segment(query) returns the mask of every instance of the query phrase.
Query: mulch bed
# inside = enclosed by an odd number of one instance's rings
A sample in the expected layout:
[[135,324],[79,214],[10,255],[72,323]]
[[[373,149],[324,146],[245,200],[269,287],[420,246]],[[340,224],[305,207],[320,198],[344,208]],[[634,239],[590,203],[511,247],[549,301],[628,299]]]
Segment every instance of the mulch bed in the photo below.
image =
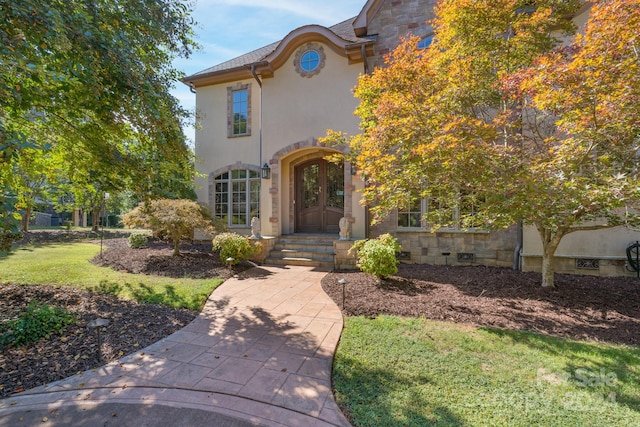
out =
[[97,332],[88,328],[88,323],[97,318],[107,318],[110,322],[101,335],[103,361],[108,362],[141,349],[169,335],[185,326],[197,316],[197,312],[156,304],[146,304],[120,299],[114,296],[65,287],[18,285],[0,285],[0,311],[2,319],[10,319],[22,311],[34,300],[41,303],[64,308],[75,314],[77,320],[66,327],[64,333],[51,335],[36,342],[18,347],[0,347],[0,398],[5,396],[67,377],[82,371],[98,367],[103,364],[98,357]]
[[478,266],[462,267],[400,264],[398,274],[386,280],[380,280],[360,272],[333,272],[323,279],[323,289],[342,307],[342,285],[337,282],[344,277],[348,282],[345,288],[345,313],[349,316],[366,316],[373,317],[383,314],[417,317],[481,326],[530,331],[567,338],[608,342],[622,344],[640,345],[640,280],[633,278],[610,278],[557,274],[554,288],[541,288],[541,274],[515,271],[510,269]]
[[[51,286],[0,284],[0,321],[9,320],[25,309],[32,300],[67,309],[76,315],[76,322],[68,326],[63,335],[54,334],[37,342],[17,347],[0,347],[0,398],[18,392],[64,378],[85,370],[95,368],[145,347],[169,335],[187,325],[198,313],[190,310],[173,308],[165,305],[140,303],[121,299],[114,296],[67,287],[61,288]],[[126,232],[112,231],[104,241],[104,252],[90,261],[96,264],[131,273],[180,278],[209,278],[218,277],[225,278],[251,267],[251,263],[245,263],[229,268],[220,262],[218,254],[212,251],[212,244],[181,244],[181,256],[173,256],[173,246],[161,241],[150,241],[146,248],[130,249],[124,236]],[[95,243],[97,235],[83,231],[35,231],[27,233],[21,245],[31,244],[35,245],[84,240],[88,237]],[[95,318],[105,318],[111,321],[102,336],[102,362],[98,359],[97,333],[86,325]]]

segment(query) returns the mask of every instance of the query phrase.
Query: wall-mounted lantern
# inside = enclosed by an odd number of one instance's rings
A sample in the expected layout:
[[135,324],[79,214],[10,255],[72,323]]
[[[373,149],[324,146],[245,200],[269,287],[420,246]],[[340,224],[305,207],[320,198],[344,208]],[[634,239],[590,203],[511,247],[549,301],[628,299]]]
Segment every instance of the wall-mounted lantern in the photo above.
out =
[[271,171],[269,165],[266,163],[265,162],[261,169],[261,175],[262,179],[270,179],[270,173]]

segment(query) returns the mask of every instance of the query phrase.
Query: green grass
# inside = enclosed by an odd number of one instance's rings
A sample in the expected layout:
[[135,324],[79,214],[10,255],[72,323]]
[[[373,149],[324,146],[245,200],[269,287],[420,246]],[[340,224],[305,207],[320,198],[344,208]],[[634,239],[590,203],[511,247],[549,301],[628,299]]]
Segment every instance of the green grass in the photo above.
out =
[[355,426],[542,426],[640,426],[640,348],[566,340],[532,333],[484,328],[479,329],[450,323],[382,316],[374,319],[358,317],[347,318],[334,363],[334,386],[338,402]]
[[161,303],[177,307],[200,310],[209,295],[223,281],[219,279],[209,279],[205,280],[186,278],[177,279],[119,272],[92,264],[88,261],[100,252],[100,245],[88,243],[68,243],[51,245],[22,247],[10,253],[0,252],[0,283],[12,283],[28,285],[48,284],[62,286],[70,286],[114,294],[120,297],[145,302]]

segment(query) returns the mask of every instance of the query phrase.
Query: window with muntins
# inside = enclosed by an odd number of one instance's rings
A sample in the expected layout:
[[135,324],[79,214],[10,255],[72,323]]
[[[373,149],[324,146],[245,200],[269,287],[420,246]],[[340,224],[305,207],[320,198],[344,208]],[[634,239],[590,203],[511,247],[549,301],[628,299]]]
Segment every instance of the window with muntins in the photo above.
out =
[[307,44],[299,48],[296,53],[294,59],[294,64],[296,72],[302,76],[309,78],[320,73],[325,64],[326,59],[326,55],[322,46],[316,43],[307,43]]
[[243,227],[250,226],[251,217],[259,217],[260,173],[257,171],[242,169],[238,169],[226,172],[219,175],[214,178],[214,203],[213,210],[214,216],[230,227]]
[[251,134],[251,93],[249,84],[237,84],[236,86],[227,88],[228,104],[228,115],[227,120],[228,122],[228,137],[247,136]]
[[454,204],[450,205],[435,197],[420,199],[409,200],[398,208],[398,228],[417,228],[424,227],[429,228],[437,224],[441,225],[442,229],[462,230],[469,229],[483,229],[485,224],[479,222],[476,215],[477,211],[477,196],[472,193],[462,191],[458,194],[457,199]]
[[398,213],[398,227],[403,228],[410,228],[421,227],[421,220],[423,213],[423,202],[417,199],[407,201],[404,205],[399,208]]

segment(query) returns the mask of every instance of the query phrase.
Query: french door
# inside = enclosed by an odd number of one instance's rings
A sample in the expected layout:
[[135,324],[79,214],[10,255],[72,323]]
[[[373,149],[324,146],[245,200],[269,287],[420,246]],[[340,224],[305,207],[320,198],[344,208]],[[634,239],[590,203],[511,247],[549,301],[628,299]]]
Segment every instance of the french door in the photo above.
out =
[[296,218],[295,231],[302,233],[339,233],[339,221],[344,215],[344,167],[342,163],[338,164],[328,162],[323,159],[314,159],[295,168],[295,214]]

